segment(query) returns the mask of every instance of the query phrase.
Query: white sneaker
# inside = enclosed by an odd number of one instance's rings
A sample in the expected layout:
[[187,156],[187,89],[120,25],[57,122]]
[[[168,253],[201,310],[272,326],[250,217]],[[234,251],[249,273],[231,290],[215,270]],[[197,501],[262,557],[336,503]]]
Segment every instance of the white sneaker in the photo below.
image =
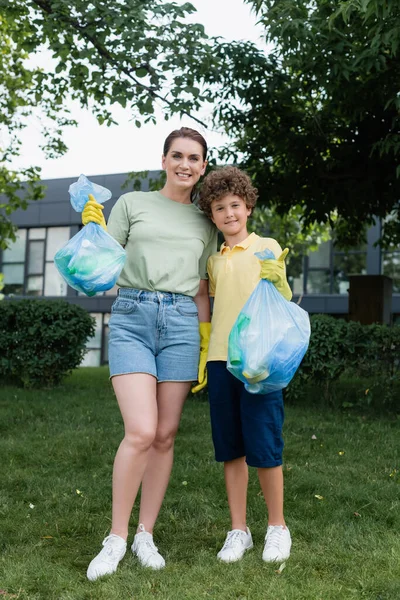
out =
[[154,569],[161,569],[165,567],[165,559],[159,554],[158,550],[153,541],[153,535],[146,531],[144,525],[140,523],[139,528],[139,533],[136,534],[131,548],[133,552],[137,557],[142,566]]
[[111,534],[102,541],[103,548],[100,552],[91,562],[87,570],[87,576],[89,580],[94,581],[103,576],[111,574],[115,572],[119,563],[125,555],[127,546],[126,541],[118,535]]
[[283,561],[289,558],[290,554],[291,544],[292,544],[289,529],[281,525],[270,525],[267,529],[264,548],[262,557],[265,562],[276,562]]
[[217,555],[218,559],[224,562],[234,562],[240,560],[243,556],[245,552],[253,547],[253,540],[249,528],[246,528],[246,531],[235,529],[228,532],[224,545]]

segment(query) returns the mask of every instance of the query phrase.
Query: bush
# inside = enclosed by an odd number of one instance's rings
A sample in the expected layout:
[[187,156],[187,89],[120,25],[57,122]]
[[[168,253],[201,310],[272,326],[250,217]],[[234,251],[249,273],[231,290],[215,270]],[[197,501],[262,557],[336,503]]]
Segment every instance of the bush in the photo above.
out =
[[0,377],[7,382],[11,382],[24,387],[50,387],[56,385],[69,373],[81,363],[85,353],[85,345],[88,338],[95,334],[94,319],[82,308],[62,300],[55,301],[47,300],[23,300],[19,301],[3,301],[0,306]]
[[[310,386],[318,389],[319,395],[326,401],[334,402],[334,388],[338,389],[344,387],[338,383],[352,378],[358,381],[358,403],[365,404],[380,402],[391,408],[399,408],[400,400],[398,391],[400,386],[400,326],[374,325],[362,325],[357,322],[343,320],[324,315],[312,315],[311,320],[311,335],[309,348],[293,380],[286,391],[286,395],[289,400],[303,397],[310,392]],[[352,401],[342,403],[349,406],[354,404],[354,395],[352,395]]]

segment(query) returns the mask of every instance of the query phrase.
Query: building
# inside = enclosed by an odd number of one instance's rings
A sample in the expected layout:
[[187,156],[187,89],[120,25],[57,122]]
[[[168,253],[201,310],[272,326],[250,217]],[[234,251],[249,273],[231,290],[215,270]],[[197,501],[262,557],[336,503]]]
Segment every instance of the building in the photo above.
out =
[[[90,367],[108,362],[107,350],[108,324],[111,306],[116,294],[116,288],[90,298],[69,287],[56,270],[53,260],[55,254],[81,228],[81,215],[71,207],[68,190],[75,177],[42,181],[47,187],[46,196],[42,200],[30,203],[26,211],[18,210],[12,214],[12,220],[18,227],[18,239],[10,248],[0,253],[0,270],[5,276],[5,295],[13,294],[16,298],[29,297],[64,298],[69,302],[80,304],[96,318],[96,336],[88,342],[88,351],[84,363]],[[296,302],[301,296],[301,306],[310,313],[322,313],[345,316],[348,312],[348,270],[356,268],[358,274],[387,275],[393,279],[392,313],[394,321],[400,321],[400,248],[393,252],[383,252],[375,243],[380,237],[380,222],[368,230],[367,243],[364,247],[347,252],[336,251],[331,241],[324,242],[317,251],[304,258],[302,275],[291,282]],[[133,188],[132,181],[126,188],[128,173],[89,177],[93,181],[111,190],[113,196],[105,205],[104,213],[106,220],[113,205],[119,196]],[[156,179],[160,172],[154,170],[142,184],[142,189],[147,191],[150,179]]]

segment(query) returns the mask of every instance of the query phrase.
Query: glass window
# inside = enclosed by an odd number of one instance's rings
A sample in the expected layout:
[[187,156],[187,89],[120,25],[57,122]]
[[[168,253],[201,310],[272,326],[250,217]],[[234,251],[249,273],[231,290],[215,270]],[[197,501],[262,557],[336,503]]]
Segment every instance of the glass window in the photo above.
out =
[[27,295],[40,296],[42,295],[43,287],[43,276],[29,276],[27,281],[26,292]]
[[103,346],[103,362],[108,363],[108,351],[109,331],[109,327],[108,325],[111,314],[107,313],[105,314],[104,315],[104,321],[103,319],[104,325]]
[[307,293],[310,294],[317,293],[330,294],[330,272],[327,270],[317,270],[315,271],[308,271],[307,280]]
[[290,286],[291,286],[293,294],[298,295],[304,294],[303,293],[304,287],[304,279],[302,273],[300,276],[295,278],[291,280],[288,278]]
[[366,274],[366,253],[349,253],[347,254],[335,254],[333,267],[334,271],[333,284],[333,293],[345,294],[348,293],[349,283],[349,276],[357,274]]
[[2,271],[4,275],[4,288],[2,292],[7,295],[12,294],[23,295],[24,269],[24,265],[16,264],[3,264]]
[[19,229],[16,235],[16,241],[11,244],[9,248],[3,251],[3,263],[9,263],[24,262],[25,260],[26,237],[27,231],[26,229]]
[[45,283],[44,296],[67,296],[67,284],[60,274],[57,270],[53,262],[47,262],[45,268]]
[[318,250],[314,252],[310,252],[308,257],[309,267],[312,268],[329,268],[330,263],[331,243],[332,242],[328,241],[320,244]]
[[93,349],[89,349],[91,350],[88,350],[83,359],[80,366],[89,367],[96,367],[100,366],[100,348],[99,350]]
[[3,266],[2,270],[4,274],[4,279],[5,283],[13,284],[17,283],[19,284],[23,284],[24,274],[24,266],[19,264],[9,264]]
[[96,321],[95,328],[95,333],[94,337],[88,339],[86,348],[93,348],[100,349],[102,340],[102,327],[103,317],[102,313],[90,313],[92,317],[94,317]]
[[46,236],[46,229],[44,228],[33,228],[29,230],[29,240],[36,240],[41,239],[39,240],[44,240]]
[[68,241],[70,237],[70,227],[50,227],[47,231],[46,259],[46,261],[53,261],[55,255],[57,251],[63,247]]
[[28,274],[43,274],[44,247],[44,241],[34,241],[29,243],[28,250]]
[[392,278],[393,292],[396,293],[400,293],[400,252],[388,252],[383,254],[382,261],[382,274]]

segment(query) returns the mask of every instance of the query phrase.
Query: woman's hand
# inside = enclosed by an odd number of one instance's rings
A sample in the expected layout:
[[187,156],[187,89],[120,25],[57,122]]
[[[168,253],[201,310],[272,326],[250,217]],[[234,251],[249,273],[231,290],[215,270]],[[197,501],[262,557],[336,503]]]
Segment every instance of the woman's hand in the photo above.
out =
[[103,208],[105,207],[96,201],[92,194],[89,194],[89,199],[86,204],[82,213],[82,224],[86,226],[89,222],[93,222],[99,225],[107,232],[107,229],[105,219],[103,213]]
[[207,384],[207,371],[206,367],[208,351],[211,329],[211,322],[199,322],[200,344],[200,356],[198,370],[198,384],[191,389],[192,393],[196,393],[201,390],[205,388]]

